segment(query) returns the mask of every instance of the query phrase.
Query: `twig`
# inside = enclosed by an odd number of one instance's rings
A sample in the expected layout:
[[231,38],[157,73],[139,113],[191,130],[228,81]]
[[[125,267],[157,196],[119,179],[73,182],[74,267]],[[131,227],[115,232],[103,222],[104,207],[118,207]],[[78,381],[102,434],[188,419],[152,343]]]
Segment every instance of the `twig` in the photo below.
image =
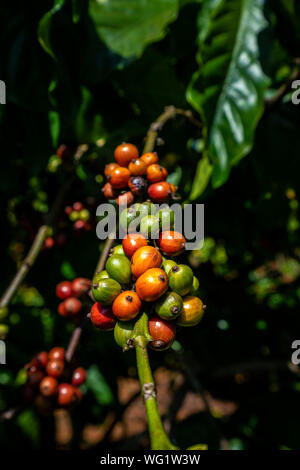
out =
[[[66,361],[70,362],[72,358],[79,343],[82,333],[85,324],[90,310],[88,307],[83,314],[80,321],[79,325],[75,328],[70,339],[66,352]],[[96,272],[103,270],[108,256],[111,248],[114,242],[114,238],[112,233],[111,238],[107,238],[105,245],[98,263],[97,265]],[[91,297],[91,291],[89,291],[88,296]]]
[[202,123],[195,118],[190,110],[179,109],[173,106],[168,106],[160,116],[150,125],[145,141],[143,152],[144,153],[153,151],[155,147],[156,141],[159,131],[161,131],[163,127],[168,120],[173,119],[180,115],[186,117],[188,120],[199,128],[202,128]]
[[300,58],[297,58],[294,60],[295,66],[290,76],[285,83],[282,84],[276,92],[272,98],[268,99],[265,100],[265,105],[267,113],[268,112],[279,104],[286,93],[291,90],[292,83],[297,79],[300,78]]
[[54,222],[67,193],[73,181],[74,176],[71,176],[60,189],[50,212],[45,219],[45,224],[40,227],[37,233],[30,249],[26,257],[6,290],[3,294],[0,300],[0,308],[7,307],[13,297],[29,271],[34,264],[42,248],[44,242],[46,238],[48,229]]

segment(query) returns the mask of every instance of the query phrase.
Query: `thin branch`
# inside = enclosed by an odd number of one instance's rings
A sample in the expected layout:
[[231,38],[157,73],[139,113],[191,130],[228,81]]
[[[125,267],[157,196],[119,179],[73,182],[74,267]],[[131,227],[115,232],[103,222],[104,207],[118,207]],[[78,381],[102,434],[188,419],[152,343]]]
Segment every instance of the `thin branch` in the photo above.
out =
[[75,177],[71,176],[60,189],[49,214],[45,219],[45,224],[40,227],[37,233],[29,251],[26,257],[19,268],[16,274],[3,294],[0,300],[0,308],[7,307],[13,297],[29,271],[34,264],[41,250],[47,235],[48,228],[53,224],[57,217],[61,206],[70,187]]
[[188,119],[191,123],[195,125],[201,129],[203,124],[195,118],[190,110],[179,109],[173,106],[167,106],[164,111],[150,126],[146,136],[144,148],[142,153],[151,152],[154,150],[159,131],[161,131],[163,127],[169,119],[174,119],[178,116],[183,116]]
[[[80,321],[79,325],[75,328],[70,339],[66,352],[66,361],[70,362],[78,346],[83,330],[85,324],[89,314],[90,310],[88,307],[83,314]],[[113,233],[106,241],[101,256],[97,265],[96,272],[104,269],[107,258],[114,242],[114,238]],[[90,289],[88,295],[91,301],[91,296],[92,294]]]

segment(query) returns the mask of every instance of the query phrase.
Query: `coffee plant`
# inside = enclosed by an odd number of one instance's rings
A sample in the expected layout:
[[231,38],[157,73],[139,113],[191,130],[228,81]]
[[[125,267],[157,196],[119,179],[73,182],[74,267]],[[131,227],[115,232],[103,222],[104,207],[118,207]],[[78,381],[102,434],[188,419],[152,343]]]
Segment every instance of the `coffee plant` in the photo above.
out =
[[[0,299],[0,437],[4,449],[206,449],[299,449],[298,426],[299,375],[296,342],[300,324],[298,312],[300,267],[299,224],[299,152],[300,8],[296,0],[108,0],[50,0],[25,3],[17,1],[0,5],[3,22],[0,35],[0,93],[0,132],[2,159],[0,179],[2,225]],[[189,240],[175,209],[205,205],[204,244],[188,249]],[[117,214],[116,224],[106,224],[102,206]]]

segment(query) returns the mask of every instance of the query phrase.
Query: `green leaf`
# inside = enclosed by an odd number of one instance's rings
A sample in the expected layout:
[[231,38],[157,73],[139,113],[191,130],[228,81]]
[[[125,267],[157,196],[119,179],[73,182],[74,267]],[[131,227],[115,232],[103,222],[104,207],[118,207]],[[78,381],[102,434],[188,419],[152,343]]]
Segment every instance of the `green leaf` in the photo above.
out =
[[96,398],[99,403],[105,405],[111,404],[113,401],[113,395],[111,390],[105,379],[100,371],[96,365],[93,365],[89,367],[86,384],[87,388],[92,391]]
[[199,52],[197,58],[199,65],[199,69],[194,75],[187,91],[187,98],[193,107],[201,113],[205,125],[204,134],[209,156],[213,164],[212,183],[214,187],[219,187],[228,179],[231,167],[249,152],[253,144],[255,129],[264,107],[264,93],[269,81],[263,72],[259,60],[258,34],[267,25],[263,15],[263,0],[212,0],[205,0],[199,15]]
[[58,112],[52,111],[48,113],[48,114],[50,133],[52,141],[52,145],[55,149],[57,147],[59,134],[60,132],[60,117]]
[[110,49],[124,57],[140,56],[147,44],[162,39],[165,35],[165,29],[168,24],[176,19],[178,12],[178,0],[91,0],[89,6],[89,13],[94,22],[98,35]]
[[75,278],[76,276],[76,272],[70,262],[64,260],[61,266],[61,273],[63,277],[69,280],[71,280]]
[[213,167],[209,160],[208,156],[203,156],[199,162],[197,168],[190,195],[188,200],[194,200],[198,198],[203,193],[209,182],[212,173]]
[[42,18],[39,23],[37,32],[39,41],[41,45],[44,49],[51,57],[56,58],[52,48],[51,41],[51,34],[52,18],[57,12],[61,10],[65,3],[65,0],[54,0],[54,4],[51,10],[46,13]]

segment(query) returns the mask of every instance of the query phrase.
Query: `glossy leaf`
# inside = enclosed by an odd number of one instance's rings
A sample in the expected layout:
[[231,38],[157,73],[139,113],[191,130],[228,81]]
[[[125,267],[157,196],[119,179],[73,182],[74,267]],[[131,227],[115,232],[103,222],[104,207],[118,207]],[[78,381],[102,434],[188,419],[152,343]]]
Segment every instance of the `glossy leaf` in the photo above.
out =
[[166,26],[176,19],[178,11],[178,0],[112,0],[104,2],[100,0],[90,0],[89,12],[93,20],[99,36],[111,50],[125,57],[137,56],[141,55],[147,44],[162,39],[166,32]]
[[212,172],[213,167],[208,157],[204,156],[200,160],[197,167],[196,173],[189,198],[191,201],[196,199],[203,193],[207,186],[209,182]]
[[197,59],[199,64],[199,69],[194,75],[187,91],[187,98],[191,105],[202,114],[206,129],[205,136],[208,153],[213,165],[212,180],[213,187],[218,187],[226,181],[229,175],[231,166],[235,164],[248,153],[252,146],[256,126],[263,111],[263,104],[264,93],[269,81],[263,72],[259,60],[258,35],[267,24],[263,16],[263,0],[232,0],[228,1],[220,0],[205,1],[199,15],[199,51]]
[[52,18],[57,12],[61,10],[65,3],[65,0],[55,0],[54,3],[53,8],[45,14],[42,18],[39,23],[38,30],[38,38],[41,45],[48,54],[55,58],[55,55],[52,48],[51,41],[51,30]]

